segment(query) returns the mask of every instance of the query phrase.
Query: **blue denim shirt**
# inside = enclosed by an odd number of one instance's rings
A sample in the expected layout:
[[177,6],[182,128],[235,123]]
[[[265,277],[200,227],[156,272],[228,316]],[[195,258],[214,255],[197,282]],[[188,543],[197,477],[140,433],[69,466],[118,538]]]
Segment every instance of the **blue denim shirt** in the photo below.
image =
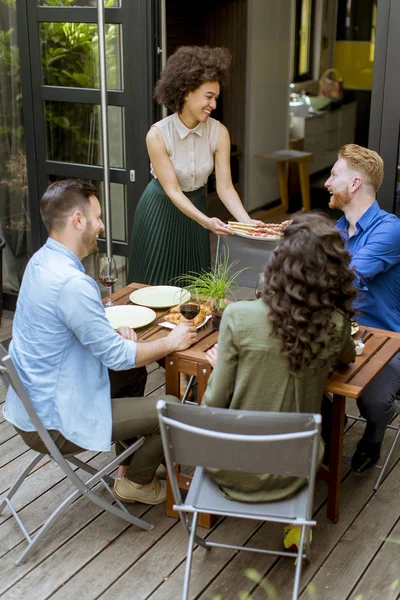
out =
[[[109,450],[111,445],[112,418],[108,368],[115,370],[125,370],[134,367],[136,352],[136,344],[121,337],[110,325],[105,314],[97,284],[86,272],[78,257],[63,245],[50,238],[46,243],[30,260],[23,278],[13,324],[13,337],[10,347],[10,354],[36,411],[46,428],[60,431],[64,437],[81,447],[91,450]],[[3,412],[6,419],[24,431],[34,431],[33,426],[21,402],[11,387],[8,392]]]
[[356,232],[349,238],[348,231],[349,223],[344,215],[339,219],[336,226],[340,229],[351,257],[351,265],[356,270],[356,284],[360,289],[355,304],[355,308],[358,312],[355,319],[363,325],[380,328],[400,333],[400,218],[381,209],[376,200],[360,218],[356,225]]

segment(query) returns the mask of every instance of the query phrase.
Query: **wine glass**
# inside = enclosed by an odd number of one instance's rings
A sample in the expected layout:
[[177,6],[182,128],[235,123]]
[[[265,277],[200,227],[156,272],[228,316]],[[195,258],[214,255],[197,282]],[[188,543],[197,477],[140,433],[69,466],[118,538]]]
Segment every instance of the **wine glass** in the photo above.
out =
[[104,305],[106,307],[114,306],[117,304],[110,299],[113,285],[117,282],[118,276],[117,267],[114,258],[109,257],[105,257],[101,258],[99,268],[99,281],[107,288],[109,296],[107,300]]
[[257,299],[261,298],[265,285],[265,276],[263,272],[258,274],[257,282],[255,288],[255,295],[256,299]]
[[191,321],[199,314],[201,308],[198,294],[196,290],[190,290],[182,289],[180,300],[179,309],[181,313],[186,320]]

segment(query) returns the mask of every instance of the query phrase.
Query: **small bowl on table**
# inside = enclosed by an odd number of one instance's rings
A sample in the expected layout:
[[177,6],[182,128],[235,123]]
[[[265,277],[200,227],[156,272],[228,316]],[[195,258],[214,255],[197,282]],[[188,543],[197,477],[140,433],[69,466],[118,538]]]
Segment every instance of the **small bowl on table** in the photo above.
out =
[[358,340],[354,340],[356,355],[362,355],[365,348],[365,344],[362,342]]

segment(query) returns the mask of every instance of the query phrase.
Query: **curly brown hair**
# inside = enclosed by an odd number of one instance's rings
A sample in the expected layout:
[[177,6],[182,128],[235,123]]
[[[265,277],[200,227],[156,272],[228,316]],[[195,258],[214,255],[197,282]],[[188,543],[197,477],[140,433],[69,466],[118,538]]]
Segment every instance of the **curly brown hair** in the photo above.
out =
[[324,215],[317,213],[309,213],[295,218],[285,231],[282,241],[278,244],[266,266],[263,299],[270,311],[269,317],[273,335],[281,340],[281,351],[288,360],[291,372],[296,373],[309,366],[317,357],[322,358],[333,354],[339,350],[339,341],[336,327],[331,318],[334,311],[339,310],[350,319],[353,315],[352,303],[357,292],[353,285],[354,273],[349,267],[350,256],[344,247],[344,243],[338,230],[333,228],[333,223]]
[[217,81],[222,89],[228,84],[229,76],[229,69],[231,62],[231,55],[227,48],[202,46],[181,46],[169,58],[155,87],[154,96],[158,103],[164,105],[172,112],[181,112],[187,94],[196,89],[206,82]]

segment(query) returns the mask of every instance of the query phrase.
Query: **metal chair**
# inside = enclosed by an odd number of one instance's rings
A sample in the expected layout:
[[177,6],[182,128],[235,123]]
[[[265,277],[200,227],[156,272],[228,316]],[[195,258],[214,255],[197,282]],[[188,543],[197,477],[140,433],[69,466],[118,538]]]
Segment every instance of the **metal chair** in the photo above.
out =
[[[0,343],[0,376],[7,386],[12,386],[22,403],[31,421],[42,440],[48,450],[48,453],[37,453],[21,473],[10,489],[0,502],[0,514],[7,505],[28,542],[28,546],[17,560],[16,565],[25,562],[43,536],[50,528],[59,516],[74,502],[82,495],[104,510],[123,519],[128,522],[146,530],[151,530],[155,526],[130,514],[126,507],[114,497],[111,486],[115,482],[109,475],[123,459],[127,458],[145,443],[145,438],[141,437],[100,470],[96,470],[90,465],[77,458],[76,453],[63,455],[57,447],[36,412],[29,398],[10,356]],[[76,489],[62,502],[33,536],[29,534],[12,503],[11,499],[34,468],[46,454],[56,466],[60,467]],[[91,490],[100,482],[112,497],[117,506],[108,502]],[[91,477],[85,482],[78,476],[69,463],[70,463],[89,473]]]
[[268,261],[273,251],[279,242],[279,240],[271,240],[259,238],[257,239],[250,239],[235,235],[230,236],[218,236],[215,264],[216,268],[222,258],[226,253],[229,257],[229,262],[238,261],[238,270],[247,267],[236,279],[236,283],[240,286],[254,288],[256,284],[258,274],[264,271],[265,265]]
[[[377,465],[377,468],[381,469],[377,480],[374,486],[374,491],[377,491],[380,485],[383,478],[384,474],[393,452],[400,437],[400,426],[392,425],[393,421],[400,413],[400,393],[398,392],[394,404],[396,412],[390,424],[387,425],[387,429],[395,430],[396,432],[394,439],[391,445],[390,449],[382,466]],[[364,422],[365,424],[366,420],[362,417],[347,414],[347,417],[354,420]]]
[[[184,528],[189,538],[182,599],[187,600],[194,543],[206,548],[222,547],[297,558],[292,599],[297,599],[303,558],[308,560],[310,551],[309,528],[317,523],[312,518],[314,491],[321,416],[311,414],[262,412],[219,409],[170,403],[160,400],[157,404],[162,439],[167,466],[175,502],[174,510],[178,511]],[[298,552],[287,552],[238,546],[207,541],[196,534],[199,513],[204,513],[296,525],[302,528]],[[206,471],[206,467],[256,473],[278,474],[306,478],[308,483],[293,496],[279,501],[260,503],[241,502],[227,499]],[[197,467],[187,497],[183,502],[173,464],[183,464]]]

